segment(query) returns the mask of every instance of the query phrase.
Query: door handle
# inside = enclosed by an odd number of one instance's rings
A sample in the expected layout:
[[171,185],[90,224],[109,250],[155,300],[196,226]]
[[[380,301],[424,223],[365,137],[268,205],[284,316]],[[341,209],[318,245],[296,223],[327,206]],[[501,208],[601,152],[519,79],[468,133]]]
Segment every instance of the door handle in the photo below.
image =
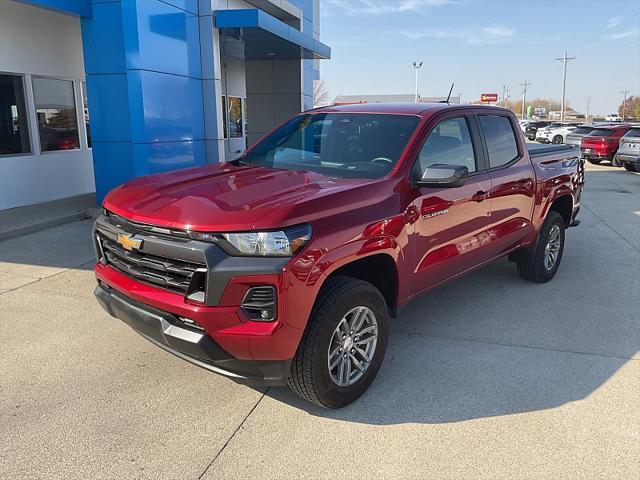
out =
[[405,220],[407,223],[411,224],[415,223],[418,219],[419,217],[419,213],[417,208],[413,205],[411,205],[411,206],[407,208],[404,214]]
[[485,191],[478,191],[471,197],[472,201],[477,202],[481,202],[485,200],[488,196],[488,193]]
[[528,189],[531,187],[532,183],[531,179],[523,178],[516,182],[517,187],[520,189]]

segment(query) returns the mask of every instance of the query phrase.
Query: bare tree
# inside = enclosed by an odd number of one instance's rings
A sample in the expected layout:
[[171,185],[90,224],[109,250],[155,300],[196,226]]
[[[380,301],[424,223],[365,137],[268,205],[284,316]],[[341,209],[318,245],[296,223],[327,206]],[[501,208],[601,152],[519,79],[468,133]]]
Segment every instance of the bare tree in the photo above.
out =
[[324,106],[328,104],[329,93],[326,87],[324,80],[317,80],[313,82],[313,104],[314,108],[317,107]]

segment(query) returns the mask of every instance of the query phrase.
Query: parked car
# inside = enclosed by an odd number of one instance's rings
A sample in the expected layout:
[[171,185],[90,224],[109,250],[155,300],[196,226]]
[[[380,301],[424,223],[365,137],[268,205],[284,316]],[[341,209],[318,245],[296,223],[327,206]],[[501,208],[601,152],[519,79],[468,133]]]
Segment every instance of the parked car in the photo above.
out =
[[617,125],[612,124],[597,128],[582,138],[580,149],[582,157],[593,164],[600,164],[603,160],[610,161],[612,165],[617,166],[614,162],[614,157],[619,147],[620,138],[628,132],[631,126],[624,124]]
[[610,122],[618,122],[618,123],[623,121],[619,114],[615,113],[613,113],[605,116],[605,121]]
[[[575,150],[566,146],[525,145],[512,111],[496,107],[438,104],[361,104],[322,108],[297,115],[279,127],[234,161],[135,179],[109,192],[103,203],[103,213],[96,221],[92,237],[98,258],[96,297],[105,310],[158,346],[190,362],[243,383],[258,385],[289,385],[298,396],[324,407],[337,408],[352,402],[370,386],[382,363],[389,338],[389,321],[414,297],[509,253],[521,277],[537,283],[552,280],[562,260],[566,228],[577,223],[583,176]],[[307,143],[320,126],[327,134]]]
[[525,126],[525,137],[531,141],[535,140],[538,128],[550,126],[551,122],[547,121],[535,121]]
[[617,152],[615,158],[617,164],[622,166],[629,171],[636,172],[640,172],[640,126],[633,126],[624,136],[620,138],[618,151]]
[[537,130],[536,135],[536,139],[539,143],[543,143],[564,144],[566,136],[577,128],[575,125],[561,125],[557,126],[551,126],[542,128]]
[[589,124],[579,125],[579,126],[565,136],[564,143],[572,146],[579,149],[582,138],[597,128],[594,124]]
[[534,121],[531,120],[519,120],[519,124],[520,128],[523,133],[524,134],[526,130],[526,127]]

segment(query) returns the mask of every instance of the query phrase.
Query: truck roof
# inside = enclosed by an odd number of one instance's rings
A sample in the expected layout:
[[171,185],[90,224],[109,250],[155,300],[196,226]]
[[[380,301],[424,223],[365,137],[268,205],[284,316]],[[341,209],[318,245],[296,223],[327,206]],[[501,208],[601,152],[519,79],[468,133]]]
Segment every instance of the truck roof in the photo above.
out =
[[483,105],[450,104],[444,103],[355,103],[353,104],[331,105],[313,110],[314,113],[336,113],[340,112],[357,113],[390,114],[417,115],[432,114],[438,111],[456,109],[466,109],[470,108],[477,109],[485,109],[493,111],[499,110],[510,111],[499,107]]

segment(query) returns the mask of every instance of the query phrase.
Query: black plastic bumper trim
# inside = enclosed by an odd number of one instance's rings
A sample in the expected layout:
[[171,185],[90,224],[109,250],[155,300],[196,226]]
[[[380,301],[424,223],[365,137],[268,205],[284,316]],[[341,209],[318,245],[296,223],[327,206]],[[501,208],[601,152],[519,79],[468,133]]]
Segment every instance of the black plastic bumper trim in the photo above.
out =
[[171,314],[131,299],[102,284],[97,285],[94,294],[101,305],[111,316],[122,321],[150,342],[174,355],[200,367],[227,377],[239,383],[255,386],[286,386],[291,361],[263,361],[241,360],[229,355],[209,336],[198,331],[185,329],[175,325],[175,317]]

